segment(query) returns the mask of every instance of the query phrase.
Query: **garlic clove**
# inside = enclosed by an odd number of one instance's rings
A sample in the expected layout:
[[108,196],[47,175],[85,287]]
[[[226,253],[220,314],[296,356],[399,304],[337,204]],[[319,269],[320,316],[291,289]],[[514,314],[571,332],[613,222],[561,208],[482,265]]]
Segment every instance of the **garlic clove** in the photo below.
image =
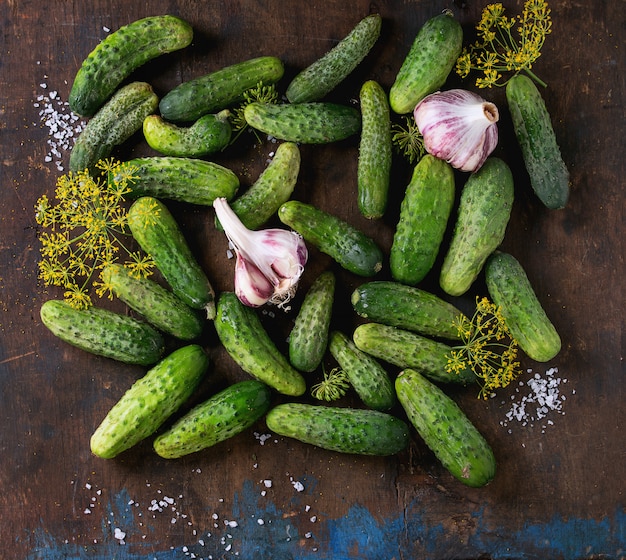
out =
[[259,307],[266,303],[274,294],[274,286],[261,272],[253,263],[243,258],[239,252],[236,252],[235,281],[234,282],[235,292],[239,300],[245,305],[252,307]]

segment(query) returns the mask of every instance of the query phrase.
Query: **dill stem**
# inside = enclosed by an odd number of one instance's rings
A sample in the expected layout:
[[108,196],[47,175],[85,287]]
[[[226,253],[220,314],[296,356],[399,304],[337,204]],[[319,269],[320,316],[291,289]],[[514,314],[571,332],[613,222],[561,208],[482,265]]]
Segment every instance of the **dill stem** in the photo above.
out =
[[524,68],[523,71],[532,79],[538,84],[543,87],[547,87],[547,83],[546,83],[542,80],[534,73],[528,68]]

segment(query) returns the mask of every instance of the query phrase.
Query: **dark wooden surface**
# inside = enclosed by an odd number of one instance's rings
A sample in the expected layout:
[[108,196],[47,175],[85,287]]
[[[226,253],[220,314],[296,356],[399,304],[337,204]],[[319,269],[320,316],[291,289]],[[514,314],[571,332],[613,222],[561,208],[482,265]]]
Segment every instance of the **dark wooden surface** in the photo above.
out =
[[[624,496],[623,330],[624,47],[625,1],[550,2],[554,26],[535,69],[550,85],[543,91],[572,179],[571,201],[563,211],[547,211],[534,199],[514,143],[501,89],[484,93],[502,107],[500,155],[510,163],[516,179],[516,202],[503,246],[520,260],[563,339],[563,350],[550,364],[522,363],[544,378],[547,368],[558,367],[563,408],[529,425],[505,419],[512,402],[519,402],[527,387],[509,387],[488,401],[478,400],[472,389],[451,392],[493,447],[499,464],[495,480],[483,489],[466,489],[444,471],[416,435],[408,451],[389,459],[343,456],[274,437],[264,440],[264,423],[214,448],[174,462],[158,459],[147,441],[112,461],[91,456],[88,438],[109,408],[143,371],[83,353],[56,340],[38,320],[41,303],[60,294],[37,280],[38,243],[33,207],[41,193],[52,194],[59,170],[47,161],[49,130],[41,124],[35,98],[55,90],[64,101],[80,62],[107,32],[142,16],[170,12],[186,18],[196,30],[192,47],[142,67],[135,75],[152,83],[161,96],[180,81],[262,53],[279,56],[287,67],[282,89],[297,71],[328,50],[365,15],[376,10],[385,18],[381,37],[368,59],[331,97],[345,103],[357,97],[361,82],[370,77],[389,87],[420,25],[441,10],[450,7],[470,34],[485,2],[329,0],[325,2],[235,1],[231,2],[94,0],[4,1],[0,5],[0,302],[0,530],[3,558],[81,559],[268,558],[472,559],[477,558],[617,558],[626,556]],[[359,217],[355,203],[356,141],[326,147],[302,146],[302,169],[294,197],[320,205],[362,228],[388,250],[409,168],[397,160],[389,216],[376,224]],[[171,204],[198,257],[218,290],[232,288],[232,262],[225,258],[225,239],[213,229],[210,209]],[[249,137],[216,159],[236,170],[245,189],[264,167],[273,145]],[[302,289],[323,269],[332,268],[338,275],[335,327],[348,330],[356,323],[347,298],[361,280],[335,268],[329,259],[312,250]],[[245,375],[224,355],[209,324],[202,341],[214,360],[212,370],[188,407]],[[262,316],[281,347],[292,315]],[[116,153],[121,157],[151,153],[138,137]],[[466,307],[483,288],[480,281],[458,304]],[[503,2],[511,16],[520,12],[522,0]],[[422,285],[436,291],[436,271]]]

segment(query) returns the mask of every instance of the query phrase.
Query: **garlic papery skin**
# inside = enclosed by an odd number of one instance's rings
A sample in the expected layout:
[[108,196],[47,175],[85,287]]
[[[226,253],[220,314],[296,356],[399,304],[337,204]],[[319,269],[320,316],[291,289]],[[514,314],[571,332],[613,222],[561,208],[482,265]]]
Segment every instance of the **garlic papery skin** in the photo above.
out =
[[423,138],[426,151],[435,157],[446,161],[453,167],[462,171],[474,172],[478,170],[497,145],[499,112],[495,104],[487,101],[475,93],[460,88],[431,94],[422,99],[414,109],[414,120]]

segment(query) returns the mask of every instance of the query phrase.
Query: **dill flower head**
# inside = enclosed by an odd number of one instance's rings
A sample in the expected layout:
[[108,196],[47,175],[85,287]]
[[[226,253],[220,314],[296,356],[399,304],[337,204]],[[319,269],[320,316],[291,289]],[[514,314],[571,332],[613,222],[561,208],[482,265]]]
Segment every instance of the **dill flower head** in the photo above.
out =
[[247,90],[243,94],[243,100],[240,105],[233,110],[231,116],[231,123],[233,131],[239,133],[233,138],[232,143],[238,137],[240,133],[249,126],[245,118],[244,113],[246,106],[254,102],[258,102],[276,104],[279,99],[279,94],[274,84],[266,85],[261,81],[255,86]]
[[403,124],[397,123],[393,123],[392,128],[392,143],[396,150],[406,158],[410,164],[416,164],[422,157],[425,153],[424,141],[415,121],[412,116],[405,116]]
[[344,396],[350,387],[350,383],[347,374],[340,368],[333,368],[328,374],[324,368],[324,377],[322,381],[311,388],[311,395],[318,400],[323,400],[328,402],[336,400]]

